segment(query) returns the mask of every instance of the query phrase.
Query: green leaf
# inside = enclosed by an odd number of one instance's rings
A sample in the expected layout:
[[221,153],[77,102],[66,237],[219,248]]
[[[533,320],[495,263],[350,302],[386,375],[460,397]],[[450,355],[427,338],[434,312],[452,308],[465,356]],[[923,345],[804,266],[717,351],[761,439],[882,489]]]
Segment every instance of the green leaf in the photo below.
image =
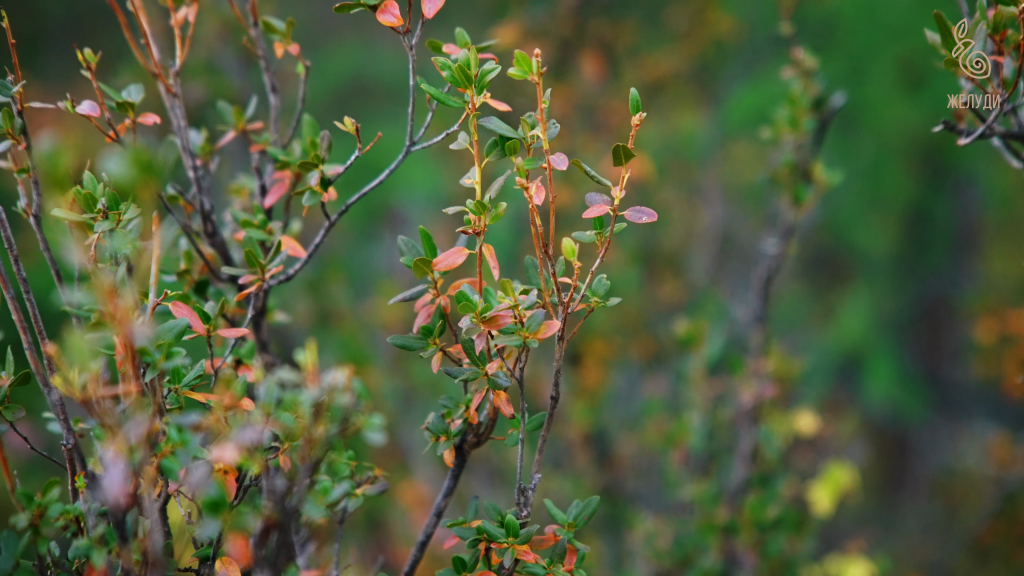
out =
[[552,519],[558,524],[564,526],[568,521],[566,516],[550,499],[544,499],[544,505]]
[[418,299],[429,290],[429,286],[425,284],[421,284],[400,294],[392,299],[388,302],[389,305],[399,303],[413,301]]
[[612,153],[614,167],[625,167],[633,159],[637,156],[626,144],[618,143],[613,146]]
[[477,380],[483,374],[476,368],[454,367],[444,367],[440,370],[448,376],[458,382],[461,381],[466,381],[468,382]]
[[938,31],[942,45],[947,51],[952,52],[956,45],[951,24],[942,11],[936,10],[933,13],[933,17],[938,27]]
[[503,530],[499,529],[496,525],[488,521],[482,521],[478,526],[478,533],[485,536],[493,542],[499,542],[505,540],[506,536]]
[[575,518],[571,518],[576,524],[576,528],[578,529],[583,527],[590,522],[596,512],[600,502],[600,496],[592,496],[582,503],[583,504]]
[[79,222],[89,222],[89,219],[82,215],[60,208],[56,208],[51,211],[51,215],[66,221]]
[[453,70],[454,76],[457,80],[460,88],[467,89],[474,85],[474,79],[472,73],[462,64],[460,63],[455,65]]
[[333,9],[334,12],[340,14],[344,14],[366,9],[366,6],[360,2],[343,2],[334,6]]
[[472,42],[470,37],[466,31],[461,27],[456,27],[454,32],[454,36],[457,44],[460,48],[467,49],[472,46]]
[[432,52],[439,55],[445,55],[444,48],[444,43],[436,39],[428,39],[425,44],[428,49]]
[[14,370],[14,360],[11,348],[12,347],[8,346],[6,356],[4,374],[8,377],[12,377]]
[[481,118],[478,122],[479,125],[498,135],[513,139],[517,139],[521,138],[521,135],[497,117],[489,116],[490,117]]
[[629,103],[629,107],[631,116],[635,116],[641,112],[642,112],[642,106],[640,97],[635,87],[630,89]]
[[31,374],[29,370],[25,370],[15,376],[9,381],[8,386],[11,388],[17,388],[29,384],[31,380]]
[[429,346],[427,339],[419,335],[409,335],[396,335],[390,336],[387,340],[388,342],[397,348],[404,350],[413,352],[423,350]]
[[432,275],[434,271],[432,267],[432,259],[424,257],[420,257],[413,260],[412,270],[417,279],[421,279]]
[[501,521],[505,514],[498,505],[489,501],[484,503],[484,507],[485,513],[492,521],[497,522]]
[[21,405],[13,404],[7,404],[0,407],[0,413],[7,421],[15,421],[23,417],[26,413],[25,409]]
[[[507,170],[504,174],[495,180],[486,190],[486,195],[492,198],[496,197],[511,174],[512,170]],[[518,140],[516,140],[515,143],[518,144]],[[506,144],[506,151],[508,147]],[[508,143],[512,145],[512,142]]]
[[610,181],[596,173],[594,170],[578,159],[573,159],[572,164],[574,165],[589,178],[596,183],[610,188],[614,186]]
[[438,254],[438,249],[432,236],[428,230],[424,227],[420,225],[419,230],[421,241],[425,256],[426,257],[432,260],[436,258]]
[[465,102],[447,94],[427,83],[422,83],[420,86],[428,95],[440,104],[448,107],[457,108],[464,108]]
[[518,538],[520,533],[520,525],[513,515],[509,514],[505,516],[504,525],[504,529],[505,533],[509,538],[514,539]]
[[514,50],[514,66],[529,75],[533,73],[533,60],[527,53],[521,50]]
[[509,77],[515,80],[524,80],[529,79],[530,76],[529,73],[517,67],[512,67],[508,69],[507,74]]

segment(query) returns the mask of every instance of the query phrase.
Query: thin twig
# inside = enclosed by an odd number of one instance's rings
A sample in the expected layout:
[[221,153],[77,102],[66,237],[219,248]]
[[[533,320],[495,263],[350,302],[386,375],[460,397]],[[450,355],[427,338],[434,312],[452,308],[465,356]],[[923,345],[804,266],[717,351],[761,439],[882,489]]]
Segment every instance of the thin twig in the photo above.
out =
[[0,415],[0,417],[3,417],[7,424],[15,434],[19,436],[30,450],[45,458],[66,471],[67,469],[66,465],[34,446],[32,442],[18,429],[14,422],[11,421]]

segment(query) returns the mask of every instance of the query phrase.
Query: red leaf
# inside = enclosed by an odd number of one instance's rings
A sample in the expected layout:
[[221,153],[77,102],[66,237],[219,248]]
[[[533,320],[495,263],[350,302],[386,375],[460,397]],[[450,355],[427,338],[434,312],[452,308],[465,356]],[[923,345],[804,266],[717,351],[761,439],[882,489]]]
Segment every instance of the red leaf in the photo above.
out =
[[377,9],[376,16],[379,22],[389,27],[397,27],[403,25],[404,21],[398,3],[394,0],[387,0]]
[[457,246],[441,254],[433,260],[432,266],[433,270],[440,271],[449,271],[455,269],[463,263],[472,252],[464,247]]
[[101,113],[99,105],[95,102],[91,100],[84,100],[75,107],[75,112],[80,115],[92,117],[100,117]]
[[492,394],[494,404],[498,409],[506,418],[511,419],[515,417],[515,414],[509,395],[503,391],[493,389]]
[[145,112],[136,119],[137,123],[142,124],[148,126],[157,125],[161,124],[161,118],[157,114],[150,112]]
[[239,302],[249,295],[257,291],[262,286],[262,282],[258,282],[249,288],[239,293],[235,298],[235,302]]
[[550,320],[543,322],[542,326],[530,337],[540,340],[548,338],[556,334],[560,326],[560,322],[556,320]]
[[595,218],[604,215],[610,211],[610,207],[606,205],[602,204],[598,204],[587,209],[582,215],[583,218]]
[[196,332],[200,334],[205,334],[206,330],[205,326],[196,312],[185,303],[179,301],[175,301],[168,304],[173,315],[177,318],[184,318],[188,319],[190,327]]
[[493,331],[498,331],[510,325],[514,320],[514,313],[510,310],[506,310],[501,312],[491,314],[488,318],[482,321],[481,326],[483,329]]
[[538,178],[530,186],[532,201],[537,205],[542,205],[546,197],[546,192],[545,188]]
[[263,208],[268,209],[272,206],[289,192],[292,182],[292,176],[290,172],[286,171],[277,171],[272,178],[272,184],[263,203]]
[[462,50],[455,44],[451,43],[447,43],[442,48],[443,52],[449,55],[458,55]]
[[249,329],[243,328],[225,328],[223,329],[217,330],[216,334],[225,338],[233,339],[237,338],[241,338],[246,336],[250,333]]
[[493,278],[497,281],[500,279],[500,269],[498,260],[493,246],[489,244],[483,244],[483,253],[492,273]]
[[475,349],[475,353],[480,356],[487,343],[487,332],[482,331],[474,336],[473,339]]
[[551,155],[550,160],[551,166],[555,169],[562,171],[567,170],[569,163],[567,156],[563,153],[558,153]]
[[293,56],[298,57],[301,49],[299,43],[294,42],[288,46],[287,51]]
[[282,245],[282,251],[293,257],[301,259],[307,257],[307,251],[303,248],[299,242],[290,236],[285,235],[280,238]]
[[437,352],[433,357],[431,363],[431,369],[435,374],[439,371],[443,356],[443,352]]
[[486,103],[497,110],[504,112],[511,112],[512,110],[511,106],[501,101],[496,100],[492,98],[488,98],[485,102]]
[[431,305],[424,307],[419,313],[414,321],[413,332],[418,332],[420,328],[429,322],[436,308],[436,304],[431,304]]
[[593,192],[586,194],[585,198],[586,204],[591,207],[599,205],[612,206],[614,201],[608,196],[602,193]]
[[421,0],[421,7],[424,18],[428,19],[432,19],[443,6],[446,0]]
[[567,552],[565,560],[563,563],[563,567],[567,569],[571,569],[575,567],[575,562],[577,561],[578,553],[576,548],[571,545],[567,546]]
[[624,217],[631,222],[638,223],[650,223],[658,220],[658,216],[656,212],[649,208],[638,206],[634,206],[627,209],[623,214]]

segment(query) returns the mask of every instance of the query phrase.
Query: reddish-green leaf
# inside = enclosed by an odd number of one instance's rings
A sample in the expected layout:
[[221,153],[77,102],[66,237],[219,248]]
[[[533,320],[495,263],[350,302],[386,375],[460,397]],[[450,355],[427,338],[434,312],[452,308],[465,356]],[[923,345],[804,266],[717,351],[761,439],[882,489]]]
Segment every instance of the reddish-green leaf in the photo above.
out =
[[567,169],[569,165],[569,161],[567,157],[564,153],[558,153],[554,154],[550,156],[551,167],[558,170],[563,171]]
[[217,330],[216,334],[225,338],[232,339],[245,337],[250,333],[249,329],[243,328],[225,328],[223,329]]

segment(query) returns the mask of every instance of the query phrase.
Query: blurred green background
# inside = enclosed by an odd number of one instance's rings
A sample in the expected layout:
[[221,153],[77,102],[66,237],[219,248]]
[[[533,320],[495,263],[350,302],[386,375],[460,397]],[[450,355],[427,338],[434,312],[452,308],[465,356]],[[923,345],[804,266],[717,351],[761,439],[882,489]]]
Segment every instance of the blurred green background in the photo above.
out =
[[[850,97],[824,147],[825,161],[845,175],[808,220],[778,286],[770,323],[784,348],[803,363],[795,398],[822,411],[837,440],[826,447],[861,467],[863,488],[825,527],[816,546],[821,551],[863,548],[898,574],[1019,574],[1024,567],[1024,450],[1021,411],[1022,324],[1014,307],[1024,305],[1024,198],[1017,175],[984,143],[960,150],[950,135],[929,132],[946,113],[947,94],[959,91],[921,34],[935,8],[959,12],[954,1],[818,0],[801,4],[794,19],[801,42],[819,54],[829,89],[845,89]],[[631,227],[612,252],[607,271],[623,304],[593,317],[571,350],[563,401],[540,495],[558,501],[599,493],[604,503],[589,535],[591,575],[658,574],[649,545],[653,516],[667,513],[687,521],[666,468],[686,465],[685,453],[666,449],[665,424],[684,413],[677,323],[713,307],[724,324],[741,322],[761,229],[771,224],[776,204],[767,181],[770,150],[757,136],[785,94],[779,71],[788,49],[778,33],[778,6],[764,0],[509,0],[501,2],[450,0],[423,35],[449,41],[457,24],[477,39],[501,38],[494,50],[506,64],[514,48],[544,50],[554,101],[552,113],[563,127],[555,148],[600,167],[611,166],[610,145],[627,137],[627,90],[637,86],[649,116],[640,135],[631,195],[660,213],[657,225]],[[348,558],[365,567],[384,554],[390,574],[400,566],[446,472],[442,462],[429,453],[418,427],[452,383],[384,341],[412,325],[411,310],[386,301],[415,282],[398,260],[394,239],[424,223],[444,248],[454,242],[456,222],[439,210],[463,200],[457,181],[467,167],[442,145],[410,158],[398,173],[345,217],[303,278],[275,292],[275,304],[291,321],[275,330],[276,346],[287,351],[314,334],[326,361],[355,364],[389,421],[390,444],[369,456],[391,474],[391,491],[351,520]],[[401,145],[406,89],[404,53],[395,37],[366,14],[334,15],[329,0],[261,1],[262,13],[296,17],[296,39],[312,65],[308,109],[324,126],[349,114],[383,139],[337,186],[345,198],[390,162]],[[162,113],[153,83],[131,59],[116,23],[103,0],[21,0],[5,6],[14,27],[30,99],[48,101],[92,93],[79,72],[72,46],[104,51],[99,76],[115,87],[142,80],[150,93],[142,109]],[[146,131],[152,145],[121,153],[78,118],[45,109],[28,117],[43,155],[42,177],[49,208],[57,205],[88,160],[151,210],[176,156],[162,129]],[[192,124],[215,127],[217,98],[243,103],[263,87],[225,2],[203,2],[194,53],[183,75]],[[472,460],[454,506],[459,512],[472,494],[512,504],[515,452],[493,442]],[[25,223],[15,218],[26,263],[53,333],[67,324],[44,264]],[[530,244],[521,202],[510,196],[511,214],[493,234],[500,253],[525,253]],[[577,218],[590,182],[573,170],[561,180],[559,202],[567,222]],[[501,75],[491,91],[521,114],[533,107],[529,88]],[[530,405],[539,409],[548,391],[544,368],[551,351],[544,349],[529,376]],[[26,481],[47,471],[12,437],[7,443]],[[13,179],[0,179],[0,204],[15,205]],[[0,319],[5,344],[20,348],[7,314]],[[289,111],[295,86],[290,70],[280,67]],[[38,426],[28,432],[55,451],[57,439]],[[445,557],[436,543],[424,568],[440,567]],[[431,134],[457,119],[443,109]],[[347,143],[335,133],[335,157],[348,156]],[[436,79],[424,49],[419,74]],[[302,241],[307,241],[320,216],[311,214]],[[521,275],[521,262],[501,262]]]

